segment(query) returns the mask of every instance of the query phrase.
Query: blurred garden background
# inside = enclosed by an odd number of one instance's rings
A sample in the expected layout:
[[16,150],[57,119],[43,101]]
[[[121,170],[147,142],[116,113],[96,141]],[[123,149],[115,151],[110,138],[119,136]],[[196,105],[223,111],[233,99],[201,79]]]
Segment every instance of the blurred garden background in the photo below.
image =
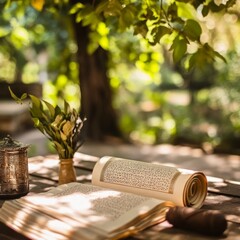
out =
[[[28,92],[55,104],[61,104],[65,98],[74,108],[81,109],[81,115],[87,117],[86,141],[111,141],[115,139],[129,143],[186,145],[201,148],[206,152],[216,152],[240,154],[240,1],[235,1],[176,1],[125,1],[118,0],[102,1],[45,1],[41,0],[29,1],[18,1],[0,0],[0,115],[1,137],[8,133],[15,135],[23,131],[27,131],[33,127],[27,119],[23,124],[22,120],[13,128],[3,124],[4,120],[10,123],[6,118],[11,98],[8,89],[8,85],[18,94]],[[16,112],[12,112],[13,120],[17,121]],[[19,110],[19,105],[13,111]]]

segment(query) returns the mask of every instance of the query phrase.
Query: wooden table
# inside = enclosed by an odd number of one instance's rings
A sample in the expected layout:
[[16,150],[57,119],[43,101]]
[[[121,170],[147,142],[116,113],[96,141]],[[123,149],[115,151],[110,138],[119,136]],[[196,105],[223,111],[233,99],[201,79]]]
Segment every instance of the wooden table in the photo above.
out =
[[[204,209],[210,209],[219,210],[226,215],[228,222],[228,227],[223,236],[221,237],[211,237],[198,234],[187,231],[174,228],[166,221],[127,239],[149,239],[155,240],[159,239],[163,240],[167,239],[176,240],[195,240],[218,239],[235,240],[240,239],[240,182],[227,180],[218,176],[216,177],[208,177],[208,194],[203,206]],[[157,162],[163,164],[173,165],[174,160],[169,160],[169,157],[175,154],[178,159],[179,167],[191,169],[197,168],[192,158],[192,166],[189,165],[189,157],[193,157],[193,153],[188,156],[185,155],[184,160],[180,158],[180,152],[165,153],[158,152],[158,158],[153,157],[154,150],[149,158],[143,155],[139,156],[140,151],[133,156],[129,153],[129,147],[114,146],[107,148],[105,146],[99,147],[89,146],[82,149],[81,153],[77,153],[75,159],[75,166],[77,174],[77,180],[80,182],[90,182],[92,170],[99,157],[105,155],[112,155],[120,157],[127,157],[133,159],[140,160],[140,156],[145,161]],[[58,159],[56,155],[49,155],[47,156],[38,156],[29,158],[30,186],[30,194],[45,191],[53,186],[57,186],[58,172]],[[29,240],[27,238],[10,229],[1,223],[0,226],[0,240]],[[206,160],[203,155],[199,157],[202,162],[202,168],[205,169]],[[240,163],[240,161],[233,165],[238,168]],[[87,153],[95,152],[94,156]],[[98,149],[98,156],[96,156],[96,149]],[[200,166],[197,170],[202,170]],[[218,175],[216,172],[214,176]]]

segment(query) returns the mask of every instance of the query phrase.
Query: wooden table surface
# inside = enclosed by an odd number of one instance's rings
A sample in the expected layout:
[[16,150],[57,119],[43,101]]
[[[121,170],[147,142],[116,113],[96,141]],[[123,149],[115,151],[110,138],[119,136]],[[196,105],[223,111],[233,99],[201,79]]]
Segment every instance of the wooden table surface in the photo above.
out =
[[[174,228],[166,221],[127,239],[131,239],[174,240],[195,240],[218,239],[235,240],[240,239],[240,183],[238,180],[240,169],[240,156],[212,155],[204,155],[195,149],[174,147],[170,146],[162,146],[159,148],[137,146],[119,145],[94,145],[86,145],[81,149],[81,153],[77,153],[75,157],[75,167],[77,174],[77,181],[82,182],[90,182],[92,170],[96,162],[101,156],[108,155],[169,165],[190,169],[202,171],[208,176],[208,194],[202,208],[209,209],[219,210],[224,213],[228,222],[228,227],[223,236],[219,237],[213,237],[202,235],[188,231]],[[58,159],[56,155],[47,155],[45,156],[38,156],[29,158],[30,188],[30,194],[45,191],[53,186],[57,186],[58,172]],[[0,223],[0,240],[27,240],[29,239],[8,228],[4,224]],[[0,200],[0,205],[4,202]]]

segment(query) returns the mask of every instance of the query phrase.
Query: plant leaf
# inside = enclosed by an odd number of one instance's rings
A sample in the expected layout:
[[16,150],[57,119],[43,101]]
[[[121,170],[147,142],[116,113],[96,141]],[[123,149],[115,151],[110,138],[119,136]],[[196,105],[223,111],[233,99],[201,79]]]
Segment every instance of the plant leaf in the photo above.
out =
[[172,46],[171,46],[170,50],[173,50],[173,59],[175,63],[180,62],[183,57],[186,52],[187,48],[187,41],[184,39],[182,39],[178,37],[176,37],[173,42]]
[[47,107],[47,108],[49,111],[50,117],[53,118],[54,118],[55,114],[55,109],[53,105],[46,101],[43,101]]
[[21,103],[22,105],[22,101],[27,98],[27,94],[25,93],[24,92],[20,98],[16,96],[13,92],[9,86],[8,88],[11,96],[17,103]]
[[200,24],[196,21],[191,19],[188,19],[186,22],[183,30],[186,35],[190,40],[195,41],[200,41],[200,38],[202,31]]
[[75,124],[70,121],[68,121],[63,125],[62,129],[63,133],[67,136],[69,136],[71,134]]

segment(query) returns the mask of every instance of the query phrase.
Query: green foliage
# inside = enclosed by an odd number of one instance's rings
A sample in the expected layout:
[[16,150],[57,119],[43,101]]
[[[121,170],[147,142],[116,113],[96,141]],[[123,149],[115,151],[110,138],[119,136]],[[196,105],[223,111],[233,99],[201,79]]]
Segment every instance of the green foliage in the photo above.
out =
[[60,159],[66,159],[73,158],[75,152],[79,149],[83,142],[82,131],[81,132],[85,119],[82,121],[79,115],[75,108],[71,108],[68,102],[64,101],[64,106],[62,110],[58,105],[54,107],[54,106],[45,100],[41,100],[35,96],[30,94],[24,94],[19,98],[14,94],[10,88],[9,89],[10,93],[12,97],[16,102],[21,103],[28,97],[29,97],[31,101],[31,105],[29,109],[35,127],[40,131],[53,143],[56,150],[58,154]]
[[[71,29],[69,27],[71,23],[69,18],[66,14],[64,17],[64,11],[61,12],[61,17],[53,9],[46,11],[39,12],[31,6],[31,1],[8,1],[8,3],[3,10],[1,8],[0,23],[0,57],[4,58],[6,63],[0,65],[1,71],[2,72],[8,68],[10,73],[0,74],[0,77],[8,82],[21,81],[27,83],[39,81],[39,75],[41,83],[50,79],[54,84],[57,80],[59,75],[65,75],[71,81],[76,83],[78,80],[77,74],[73,74],[72,65],[77,62],[74,58],[74,54],[76,50],[75,42],[73,41]],[[59,92],[63,89],[64,88],[60,88]]]
[[[202,44],[201,41],[202,28],[197,19],[196,18],[198,9],[202,8],[202,16],[204,17],[213,12],[218,12],[226,10],[234,5],[235,1],[230,0],[217,5],[214,1],[208,1],[207,3],[199,1],[156,1],[152,0],[140,2],[138,1],[122,1],[116,0],[110,1],[104,0],[97,3],[78,3],[72,7],[69,13],[74,14],[77,22],[82,22],[83,26],[90,26],[94,32],[99,24],[104,21],[113,33],[113,30],[122,32],[132,28],[134,35],[140,35],[152,45],[163,44],[167,38],[173,54],[173,59],[175,62],[186,61],[193,55],[187,48],[193,43],[197,43],[199,46],[190,65],[183,63],[184,66],[190,66],[190,68],[197,65],[196,64],[197,59],[200,58],[200,62],[203,56],[200,52],[206,48],[206,45]],[[207,45],[207,49],[208,55],[213,56],[206,61],[214,62],[216,58],[220,58],[224,60],[223,56],[215,51],[211,46]],[[185,55],[190,57],[184,58]]]
[[[30,1],[17,1],[27,7],[28,11],[37,15],[38,29],[34,28],[33,20],[30,25],[31,29],[22,24],[20,28],[26,28],[28,32],[20,30],[14,33],[15,37],[9,38],[11,34],[11,26],[9,29],[10,16],[22,21],[21,15],[13,11],[13,5],[8,16],[3,22],[5,27],[0,28],[1,38],[13,40],[20,46],[21,52],[26,52],[27,34],[38,41],[33,44],[38,49],[37,53],[41,53],[41,49],[46,49],[49,55],[48,67],[49,79],[56,79],[47,85],[45,92],[53,99],[57,99],[57,92],[64,89],[65,83],[77,79],[77,65],[73,57],[76,52],[76,46],[73,41],[68,41],[72,36],[70,31],[64,31],[69,18],[68,9],[70,14],[75,16],[77,21],[91,28],[89,54],[93,53],[99,46],[109,51],[109,67],[108,74],[115,94],[114,105],[119,113],[119,120],[123,131],[129,138],[139,141],[150,143],[160,143],[164,142],[177,143],[179,139],[200,145],[208,142],[214,147],[221,144],[227,146],[230,141],[230,137],[238,139],[240,134],[239,107],[239,53],[227,55],[230,48],[237,52],[239,35],[234,26],[239,28],[239,24],[235,22],[220,22],[221,19],[229,19],[231,14],[230,9],[236,1],[190,1],[186,0],[168,1],[148,1],[103,0],[79,2],[70,8],[68,1],[45,1],[42,11],[38,12],[29,6]],[[175,88],[190,99],[185,105],[180,105],[182,97],[168,88]],[[191,84],[203,86],[206,82],[208,89],[196,89],[192,93]],[[213,29],[207,28],[208,16],[216,23]],[[215,50],[215,46],[223,46],[226,42],[227,48],[223,51]],[[179,70],[179,66],[186,68],[185,75]],[[227,14],[217,19],[215,13]],[[237,13],[231,18],[239,21]],[[211,70],[217,68],[219,73],[217,75]],[[31,30],[35,30],[35,36],[30,35]],[[234,35],[228,34],[233,28]],[[70,67],[74,66],[75,71],[70,71]],[[228,29],[225,33],[223,30],[225,25]],[[218,41],[228,36],[228,40]],[[207,34],[207,40],[202,41]],[[66,125],[66,131],[70,128]],[[60,96],[65,98],[66,94]],[[62,24],[57,24],[58,20]]]
[[202,31],[200,24],[196,21],[191,19],[188,19],[185,24],[184,29],[183,27],[183,31],[189,39],[193,41],[197,41],[200,42],[200,38]]
[[[92,41],[88,47],[89,53],[93,53],[99,46],[109,51],[109,41],[116,33],[130,30],[136,36],[140,36],[153,46],[159,45],[165,45],[172,53],[174,63],[182,62],[182,66],[189,70],[199,65],[212,64],[218,58],[225,60],[223,56],[208,44],[201,42],[202,29],[202,25],[197,17],[200,8],[202,11],[202,18],[214,12],[222,12],[227,10],[235,4],[234,0],[225,1],[224,3],[217,4],[213,1],[201,2],[203,1],[160,1],[150,0],[146,1],[108,0],[80,2],[72,5],[70,1],[18,1],[18,5],[13,1],[6,1],[5,12],[9,12],[8,18],[4,17],[6,27],[3,28],[2,33],[4,39],[16,45],[18,42],[26,44],[26,42],[36,41],[34,48],[38,47],[38,53],[47,50],[49,62],[47,71],[52,80],[57,80],[56,75],[63,74],[70,76],[71,70],[68,65],[61,63],[73,62],[72,57],[74,54],[69,47],[73,42],[69,44],[70,33],[64,31],[61,25],[64,19],[67,24],[69,20],[68,14],[73,15],[77,22],[81,22],[83,26],[89,26],[92,31],[89,36]],[[9,25],[9,17],[15,15],[18,22],[22,22],[23,10],[35,17],[29,25],[19,24],[19,29],[16,29]],[[12,55],[19,53],[21,57],[17,57],[23,66],[26,64],[26,57],[24,53],[26,48],[21,45],[21,49]],[[54,16],[58,18],[60,25],[57,25],[49,19]],[[189,50],[192,44],[197,44],[197,49],[193,52]],[[76,81],[76,77],[70,77],[71,81]],[[17,69],[21,69],[20,65],[17,63]],[[56,27],[63,31],[55,31]],[[33,8],[38,9],[39,14]],[[44,31],[38,31],[42,27]],[[34,20],[36,24],[32,24]],[[28,26],[32,26],[30,30]],[[59,56],[58,52],[62,52]]]
[[178,63],[184,56],[187,50],[187,44],[186,40],[181,38],[179,36],[175,38],[171,47],[170,50],[173,50],[173,59],[175,63]]

